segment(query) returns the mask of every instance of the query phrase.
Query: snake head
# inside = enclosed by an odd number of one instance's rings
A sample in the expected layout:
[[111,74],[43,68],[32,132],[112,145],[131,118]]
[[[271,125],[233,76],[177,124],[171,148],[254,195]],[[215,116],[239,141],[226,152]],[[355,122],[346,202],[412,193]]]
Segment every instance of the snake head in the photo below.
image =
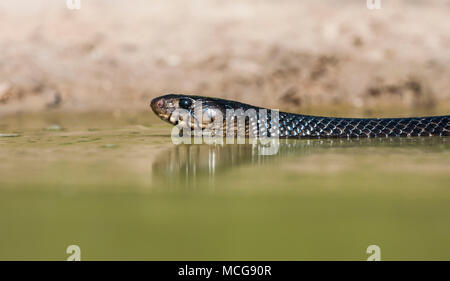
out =
[[186,97],[180,95],[168,94],[154,99],[151,101],[150,106],[155,114],[161,119],[174,125],[177,125],[179,121],[179,116],[178,112],[184,109],[189,112],[190,108],[193,103],[193,100]]
[[184,125],[192,129],[199,128],[205,128],[209,126],[217,120],[225,117],[226,105],[228,101],[220,99],[206,97],[175,94],[168,94],[151,100],[150,106],[156,115],[161,119],[174,125]]

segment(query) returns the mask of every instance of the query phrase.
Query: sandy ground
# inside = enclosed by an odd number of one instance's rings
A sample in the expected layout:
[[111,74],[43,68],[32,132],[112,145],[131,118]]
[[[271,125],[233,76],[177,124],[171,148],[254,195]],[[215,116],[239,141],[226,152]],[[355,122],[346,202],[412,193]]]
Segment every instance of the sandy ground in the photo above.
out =
[[371,10],[366,7],[366,0],[265,0],[222,1],[216,0],[127,1],[111,0],[81,0],[81,10],[69,10],[65,0],[1,0],[0,5],[0,115],[22,112],[56,110],[69,111],[114,110],[124,111],[145,110],[151,98],[169,92],[196,94],[228,98],[259,105],[299,111],[314,107],[343,107],[369,109],[386,106],[405,107],[415,111],[450,113],[450,0],[421,0],[409,1],[381,0],[381,10]]

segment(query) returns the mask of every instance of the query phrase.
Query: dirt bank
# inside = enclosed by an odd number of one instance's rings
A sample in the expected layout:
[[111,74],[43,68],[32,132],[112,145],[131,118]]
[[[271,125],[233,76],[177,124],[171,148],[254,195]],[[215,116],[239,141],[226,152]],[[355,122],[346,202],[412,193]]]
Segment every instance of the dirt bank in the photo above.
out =
[[368,10],[365,0],[328,1],[296,1],[292,0],[262,1],[177,0],[167,1],[113,1],[109,0],[81,1],[81,10],[71,10],[66,7],[66,1],[42,0],[3,0],[0,5],[0,114],[48,110],[84,111],[89,110],[144,110],[150,98],[169,92],[180,92],[221,97],[290,110],[305,110],[312,107],[344,107],[370,109],[387,106],[405,107],[417,112],[448,113],[450,104],[450,2],[441,0],[383,1],[381,10]]

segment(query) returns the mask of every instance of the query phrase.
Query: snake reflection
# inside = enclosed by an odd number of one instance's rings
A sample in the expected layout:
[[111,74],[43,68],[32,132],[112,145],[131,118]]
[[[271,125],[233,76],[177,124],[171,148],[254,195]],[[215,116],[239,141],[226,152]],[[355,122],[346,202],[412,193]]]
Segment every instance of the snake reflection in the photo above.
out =
[[348,148],[364,146],[367,147],[418,147],[421,149],[435,149],[440,145],[447,145],[450,139],[443,137],[434,137],[430,138],[398,138],[376,139],[353,139],[347,140],[335,139],[313,140],[280,140],[280,144],[278,154],[269,156],[259,154],[261,148],[259,145],[243,144],[239,145],[235,144],[215,145],[199,144],[187,144],[175,145],[171,148],[162,152],[157,156],[155,161],[152,166],[153,177],[158,180],[162,181],[163,185],[182,187],[194,187],[199,180],[209,180],[212,184],[216,175],[234,169],[244,166],[259,166],[269,164],[275,164],[284,162],[287,158],[293,158],[329,150],[335,148]]

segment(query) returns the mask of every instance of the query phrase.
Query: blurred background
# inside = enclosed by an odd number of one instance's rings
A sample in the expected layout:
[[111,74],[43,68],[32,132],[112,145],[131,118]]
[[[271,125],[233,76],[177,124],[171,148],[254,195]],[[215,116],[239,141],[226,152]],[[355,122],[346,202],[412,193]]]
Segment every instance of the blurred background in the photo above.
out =
[[450,147],[449,138],[425,138],[301,140],[281,142],[279,153],[273,156],[260,156],[256,145],[173,145],[170,136],[171,126],[156,118],[149,108],[150,99],[168,92],[214,96],[299,113],[355,117],[378,117],[450,114],[450,0],[381,0],[381,9],[367,9],[367,0],[240,0],[155,0],[149,1],[81,0],[81,9],[69,9],[65,0],[1,0],[0,5],[0,260],[65,260],[70,255],[65,251],[69,245],[79,245],[83,260],[366,260],[368,245],[379,245],[382,260],[429,260],[450,259]]
[[272,0],[245,0],[239,1],[211,0],[131,1],[107,0],[81,1],[81,9],[69,10],[65,0],[2,0],[0,7],[0,114],[53,110],[76,111],[145,111],[149,99],[167,92],[178,92],[220,97],[289,110],[308,111],[313,108],[327,108],[324,113],[339,107],[352,115],[352,110],[361,109],[356,113],[369,115],[374,111],[387,108],[402,109],[398,114],[427,113],[446,113],[450,103],[450,23],[449,16],[450,2],[446,0],[381,1],[381,9],[368,10],[365,0],[318,1]]

